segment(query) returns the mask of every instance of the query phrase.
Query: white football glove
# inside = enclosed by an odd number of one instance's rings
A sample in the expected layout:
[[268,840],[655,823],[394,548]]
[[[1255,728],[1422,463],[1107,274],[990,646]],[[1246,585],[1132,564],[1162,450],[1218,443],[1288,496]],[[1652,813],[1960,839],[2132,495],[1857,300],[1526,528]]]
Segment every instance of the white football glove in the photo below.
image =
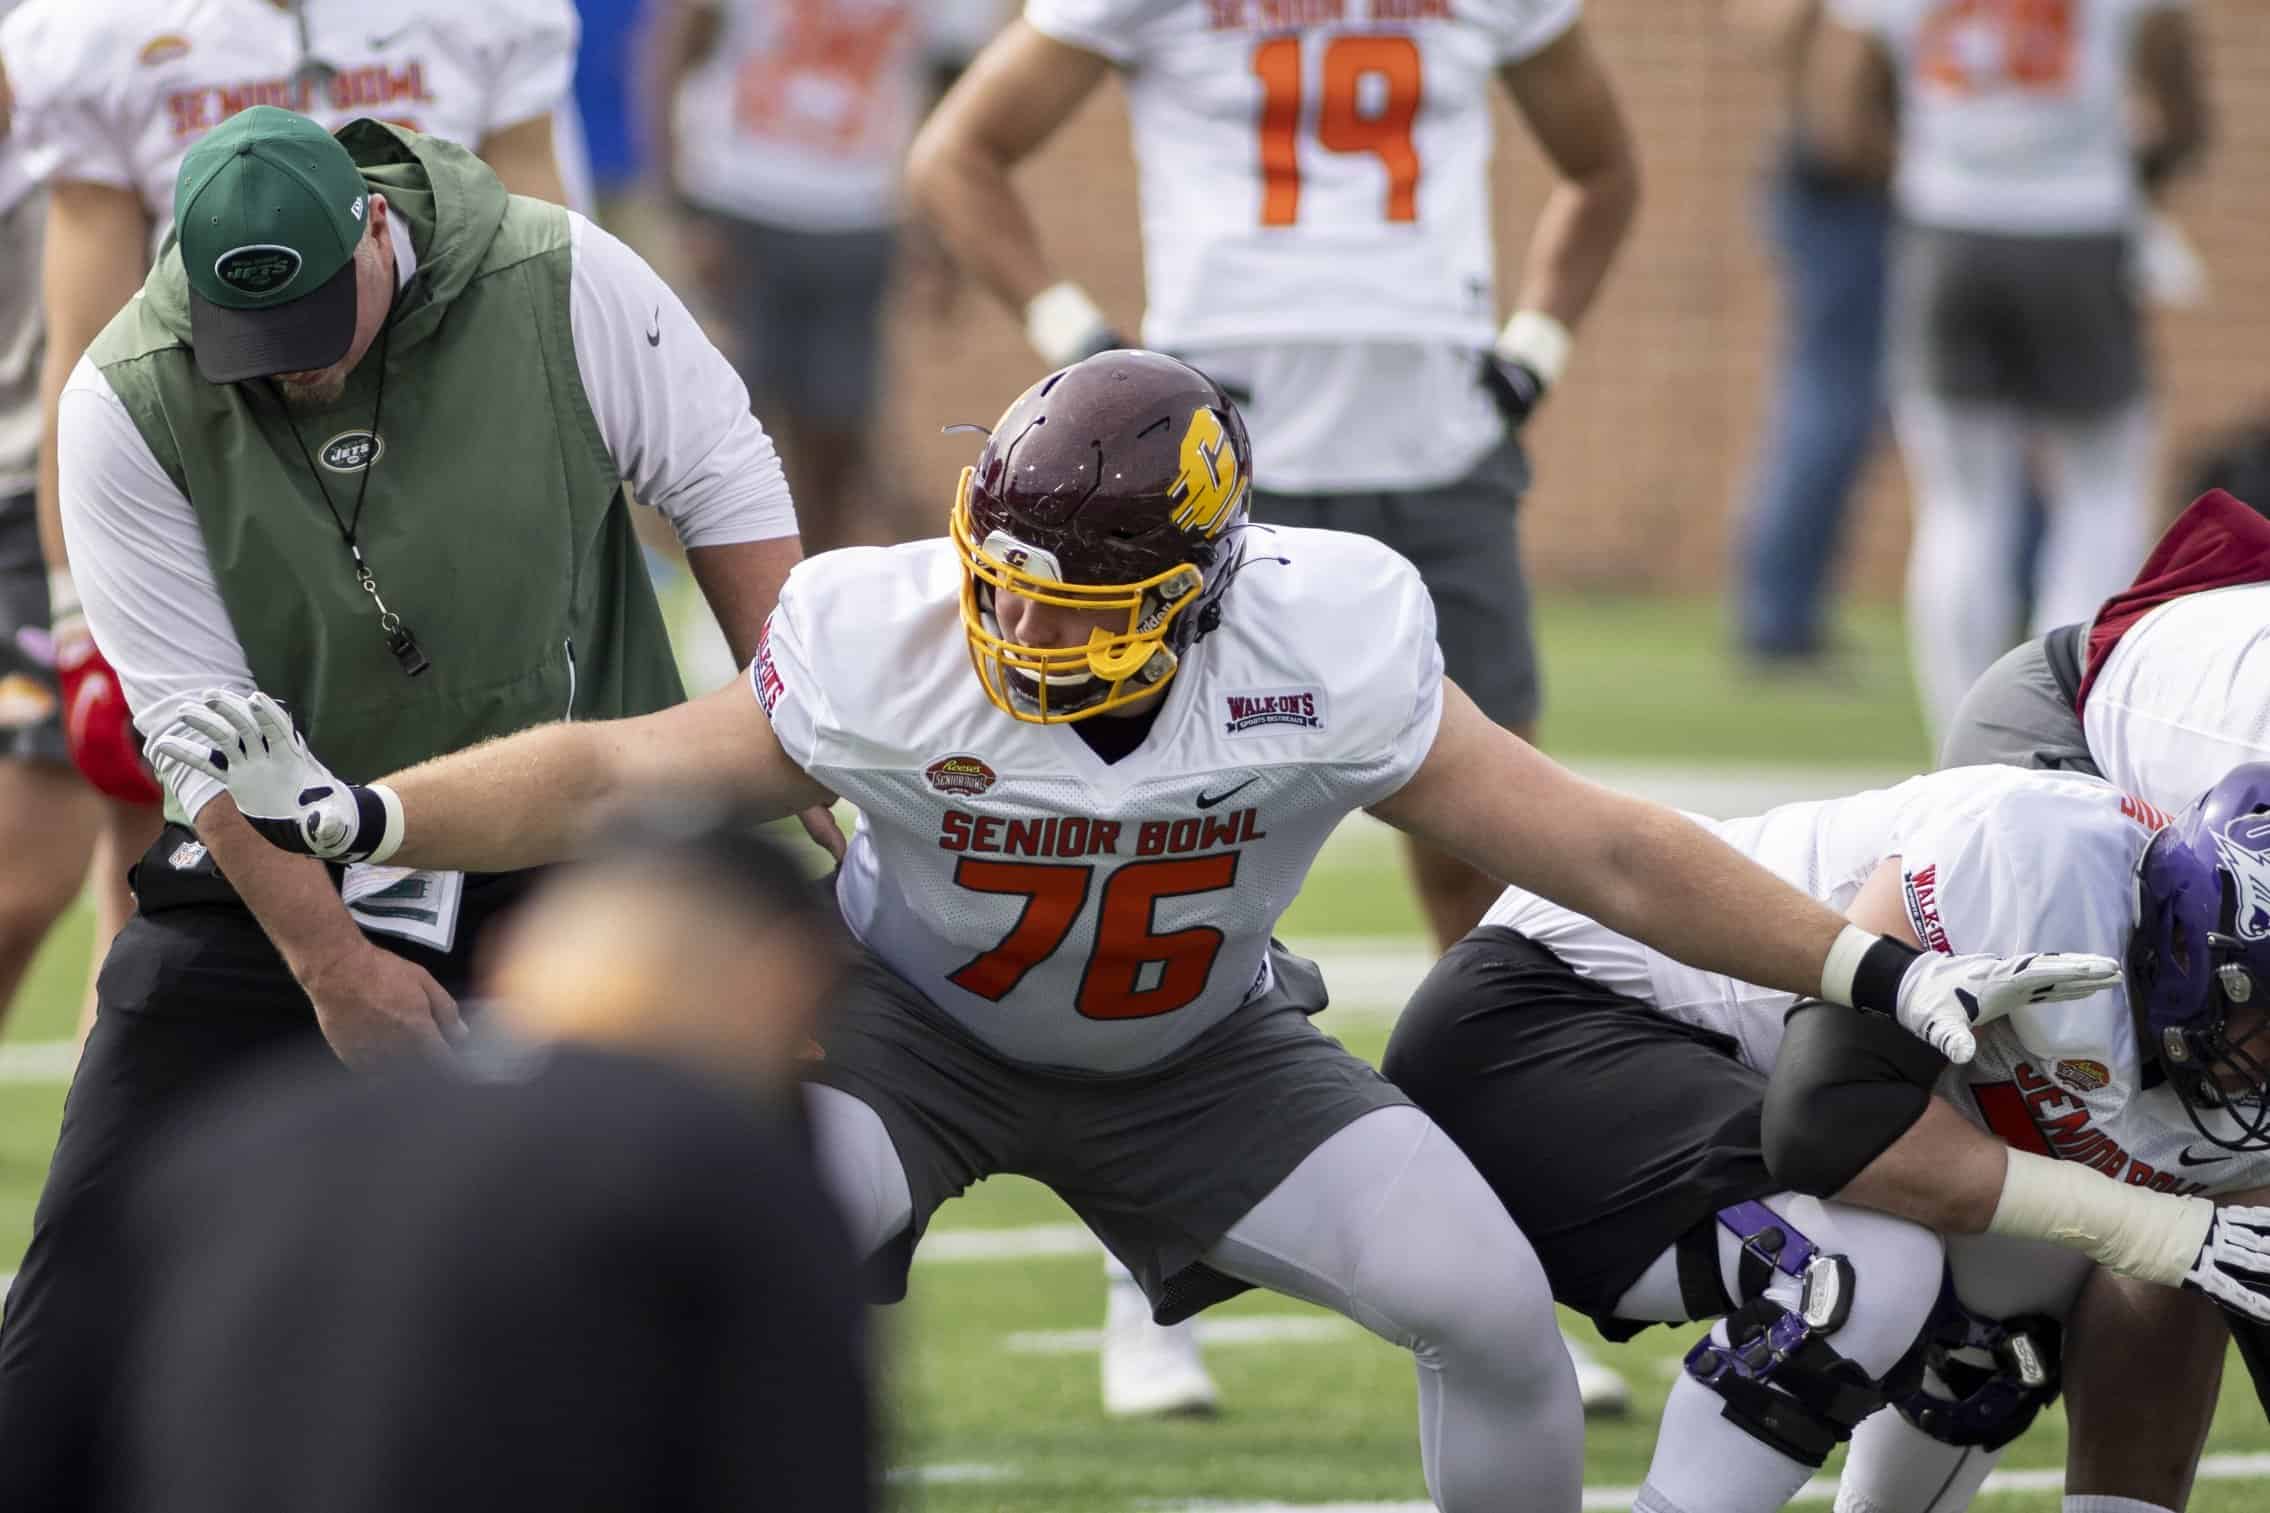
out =
[[309,750],[284,710],[265,694],[242,695],[210,689],[148,743],[145,752],[163,777],[176,767],[197,771],[226,784],[238,810],[262,836],[279,848],[328,860],[352,862],[390,854],[401,837],[399,810],[388,790],[351,786],[332,774]]
[[2009,958],[1986,954],[1947,955],[1925,950],[1911,962],[1902,975],[1897,994],[1896,1017],[1902,1026],[1957,1064],[1970,1062],[1977,1048],[1972,1026],[1989,1023],[2027,1005],[2086,998],[2122,982],[2122,965],[2112,957],[2072,953],[2039,953]]
[[2217,1208],[2206,1239],[2181,1283],[2182,1289],[2204,1293],[2225,1308],[2261,1323],[2270,1323],[2270,1207],[2225,1206]]

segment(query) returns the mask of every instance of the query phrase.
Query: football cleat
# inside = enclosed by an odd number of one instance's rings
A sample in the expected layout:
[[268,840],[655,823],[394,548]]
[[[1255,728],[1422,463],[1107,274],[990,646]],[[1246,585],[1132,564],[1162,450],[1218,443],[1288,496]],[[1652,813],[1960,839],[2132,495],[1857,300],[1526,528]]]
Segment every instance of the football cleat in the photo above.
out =
[[1204,1365],[1191,1320],[1170,1327],[1154,1324],[1148,1299],[1131,1279],[1115,1279],[1108,1288],[1107,1315],[1101,1354],[1103,1410],[1111,1417],[1210,1417],[1218,1411],[1219,1391]]

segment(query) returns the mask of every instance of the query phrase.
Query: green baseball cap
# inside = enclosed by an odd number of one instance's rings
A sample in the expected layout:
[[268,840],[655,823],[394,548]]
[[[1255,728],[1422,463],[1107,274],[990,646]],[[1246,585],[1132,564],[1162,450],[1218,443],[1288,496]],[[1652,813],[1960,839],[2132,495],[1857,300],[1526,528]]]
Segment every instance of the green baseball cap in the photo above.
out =
[[192,344],[198,371],[209,382],[219,383],[327,368],[351,347],[358,315],[353,253],[364,232],[368,188],[344,147],[310,118],[272,106],[254,106],[235,115],[201,139],[182,160],[175,191],[176,231],[188,281]]

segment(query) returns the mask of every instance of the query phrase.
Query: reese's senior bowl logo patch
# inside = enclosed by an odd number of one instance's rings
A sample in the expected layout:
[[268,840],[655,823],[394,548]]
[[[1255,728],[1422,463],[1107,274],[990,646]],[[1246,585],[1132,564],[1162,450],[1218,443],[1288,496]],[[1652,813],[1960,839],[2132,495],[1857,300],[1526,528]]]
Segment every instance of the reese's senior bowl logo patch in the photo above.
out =
[[214,277],[231,288],[247,295],[264,296],[282,289],[298,275],[303,264],[302,255],[293,248],[279,244],[253,244],[235,248],[221,254],[214,262]]
[[2053,1071],[2057,1080],[2076,1091],[2084,1093],[2098,1091],[2109,1085],[2112,1077],[2108,1068],[2102,1061],[2081,1059],[2058,1061]]
[[1326,709],[1324,691],[1311,686],[1229,692],[1223,695],[1224,734],[1233,736],[1284,728],[1318,730],[1325,728]]
[[981,759],[973,755],[957,754],[940,758],[925,769],[926,780],[937,792],[956,796],[976,796],[985,794],[998,780],[996,772]]
[[383,456],[385,445],[382,436],[368,430],[356,429],[343,432],[325,442],[318,454],[321,465],[328,470],[343,474],[356,474],[373,465]]

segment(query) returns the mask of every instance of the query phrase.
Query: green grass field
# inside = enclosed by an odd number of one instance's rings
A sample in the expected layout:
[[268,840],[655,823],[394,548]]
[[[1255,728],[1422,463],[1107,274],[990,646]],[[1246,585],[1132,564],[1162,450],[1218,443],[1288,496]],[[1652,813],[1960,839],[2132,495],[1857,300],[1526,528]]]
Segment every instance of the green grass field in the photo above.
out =
[[[1354,1330],[1311,1330],[1314,1340],[1212,1344],[1207,1356],[1225,1395],[1225,1415],[1210,1423],[1116,1424],[1101,1416],[1095,1355],[1063,1334],[1099,1327],[1102,1292],[1098,1259],[1086,1252],[993,1260],[956,1260],[952,1236],[1072,1224],[1071,1215],[1044,1189],[1017,1179],[994,1179],[940,1215],[907,1303],[878,1314],[890,1365],[898,1504],[949,1513],[1172,1509],[1207,1502],[1354,1505],[1421,1501],[1411,1369],[1403,1353]],[[1708,606],[1560,599],[1545,606],[1550,747],[1574,761],[1769,775],[1789,767],[1851,767],[1859,783],[1927,760],[1891,617],[1858,611],[1847,632],[1856,648],[1833,683],[1755,680],[1728,664],[1715,614]],[[1330,848],[1284,930],[1298,946],[1415,949],[1419,930],[1386,837],[1370,831]],[[63,1100],[59,1080],[14,1074],[0,1082],[0,1271],[19,1256]],[[1647,1464],[1656,1412],[1691,1331],[1658,1330],[1606,1356],[1631,1379],[1640,1401],[1631,1419],[1592,1427],[1586,1481],[1604,1494],[1587,1506],[1616,1507],[1605,1490],[1637,1484]],[[2220,1469],[2253,1474],[2204,1482],[2190,1506],[2219,1513],[2270,1507],[2270,1433],[2234,1359],[2210,1452]],[[82,978],[85,920],[77,919],[49,945],[5,1037],[16,1048],[67,1037]],[[1323,1023],[1368,1057],[1383,1046],[1395,995],[1345,980]],[[2039,1472],[2061,1465],[2065,1422],[2054,1412],[2014,1449],[2006,1464]],[[1290,1300],[1251,1294],[1206,1316],[1210,1320],[1330,1319]],[[2059,1506],[2054,1490],[2027,1490],[1982,1498],[1997,1513],[2047,1513]]]

